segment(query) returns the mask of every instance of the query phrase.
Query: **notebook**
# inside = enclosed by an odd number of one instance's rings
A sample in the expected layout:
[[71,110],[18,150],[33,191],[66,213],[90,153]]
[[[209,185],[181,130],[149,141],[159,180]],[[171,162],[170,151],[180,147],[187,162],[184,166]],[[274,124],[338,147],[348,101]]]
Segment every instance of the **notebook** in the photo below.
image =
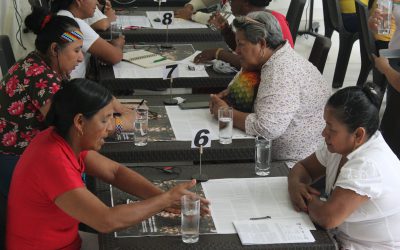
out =
[[175,63],[174,61],[167,59],[167,58],[157,54],[144,50],[133,50],[135,51],[131,51],[123,53],[123,61],[127,61],[145,68],[149,68],[154,67]]

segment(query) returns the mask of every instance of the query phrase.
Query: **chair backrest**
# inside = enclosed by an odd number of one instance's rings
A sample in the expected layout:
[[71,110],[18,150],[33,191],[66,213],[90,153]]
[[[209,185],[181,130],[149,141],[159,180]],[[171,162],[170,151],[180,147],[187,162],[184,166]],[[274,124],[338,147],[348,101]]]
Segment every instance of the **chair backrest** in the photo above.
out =
[[293,41],[294,44],[295,42],[300,23],[304,8],[305,5],[307,0],[291,0],[286,16],[286,19],[288,23],[292,37]]
[[322,0],[324,12],[324,22],[327,23],[327,22],[332,26],[334,30],[338,31],[342,29],[344,29],[339,2],[339,0]]
[[7,73],[8,69],[16,63],[15,58],[11,45],[9,38],[5,35],[0,35],[0,67],[2,71],[3,76]]
[[322,74],[324,69],[329,51],[331,46],[331,42],[330,38],[322,36],[317,36],[315,40],[308,60],[315,66],[316,66],[321,73]]
[[368,6],[363,4],[360,0],[355,0],[356,8],[356,12],[358,17],[359,25],[360,28],[358,34],[359,32],[360,43],[363,43],[364,47],[366,50],[369,60],[370,60],[372,64],[374,61],[372,57],[372,53],[373,54],[377,55],[377,50],[375,44],[375,40],[372,33],[370,31],[368,27],[368,19],[369,15]]

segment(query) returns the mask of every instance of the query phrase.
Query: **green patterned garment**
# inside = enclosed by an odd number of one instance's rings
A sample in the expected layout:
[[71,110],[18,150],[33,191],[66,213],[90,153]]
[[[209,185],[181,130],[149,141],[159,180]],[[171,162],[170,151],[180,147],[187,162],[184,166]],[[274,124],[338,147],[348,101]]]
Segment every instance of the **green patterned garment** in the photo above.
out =
[[228,95],[226,96],[226,100],[230,106],[237,110],[248,113],[251,113],[253,109],[253,106],[257,91],[260,81],[260,73],[251,71],[240,71],[235,77],[232,82],[228,87]]

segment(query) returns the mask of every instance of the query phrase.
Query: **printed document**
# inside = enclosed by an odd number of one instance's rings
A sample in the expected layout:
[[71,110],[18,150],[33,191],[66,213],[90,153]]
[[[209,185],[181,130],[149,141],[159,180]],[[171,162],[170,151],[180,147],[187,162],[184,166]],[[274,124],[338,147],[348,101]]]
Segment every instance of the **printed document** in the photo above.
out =
[[[177,141],[192,141],[194,137],[194,133],[202,129],[210,129],[210,136],[209,136],[211,140],[219,140],[219,133],[218,122],[210,113],[209,109],[197,109],[183,110],[176,106],[165,106],[166,110]],[[232,139],[238,139],[253,138],[253,136],[246,135],[245,132],[235,128],[233,128]]]
[[301,222],[292,221],[275,219],[264,219],[262,220],[248,220],[234,221],[234,225],[238,233],[240,239],[243,245],[264,244],[296,243],[301,243],[314,242],[315,240],[309,229],[303,226]]
[[[232,222],[240,220],[248,220],[251,218],[269,217],[273,219],[282,219],[290,221],[299,222],[308,229],[315,230],[315,227],[307,214],[300,212],[296,212],[292,206],[287,189],[287,177],[267,177],[263,178],[250,178],[228,179],[218,179],[210,180],[206,182],[202,182],[203,189],[206,197],[211,203],[210,207],[212,216],[218,233],[223,234],[230,234],[237,233]],[[255,171],[250,168],[249,171]]]

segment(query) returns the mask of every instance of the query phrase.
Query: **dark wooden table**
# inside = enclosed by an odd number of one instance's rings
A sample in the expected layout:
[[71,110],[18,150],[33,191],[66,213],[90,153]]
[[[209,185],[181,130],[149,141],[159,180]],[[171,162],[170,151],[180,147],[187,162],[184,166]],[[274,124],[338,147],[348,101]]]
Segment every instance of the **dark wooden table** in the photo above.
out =
[[[216,234],[200,235],[199,243],[191,244],[187,244],[183,243],[180,236],[141,237],[115,238],[113,234],[99,234],[99,249],[104,250],[114,249],[123,250],[128,250],[139,249],[148,250],[152,249],[156,250],[165,249],[219,249],[223,250],[246,249],[323,249],[335,249],[335,243],[329,236],[325,230],[320,229],[311,231],[316,241],[312,243],[277,244],[263,245],[242,246],[239,238],[237,234]],[[203,173],[206,173],[211,179],[224,178],[246,178],[257,177],[254,173],[254,163],[231,163],[229,164],[217,164],[203,165]],[[134,169],[151,180],[162,180],[171,179],[171,175],[154,168],[144,167],[139,167]],[[111,203],[109,185],[97,180],[95,191],[96,195],[106,204],[110,207]],[[198,173],[198,165],[191,165],[189,166],[183,166],[179,167],[181,171],[180,176],[172,176],[176,179],[190,179],[193,173]],[[271,176],[286,176],[288,173],[288,169],[284,163],[278,163],[274,162],[271,171]]]
[[[133,142],[107,143],[103,146],[100,153],[114,160],[122,163],[143,162],[170,162],[187,161],[191,162],[199,160],[199,150],[191,148],[191,141],[158,141],[156,142],[148,142],[148,145],[141,147],[135,146]],[[202,161],[254,161],[254,139],[233,139],[232,144],[222,145],[217,140],[213,140],[211,148],[206,148],[202,156]],[[146,100],[148,106],[163,106],[162,102],[165,98],[165,96],[141,96]],[[209,96],[207,95],[180,95],[188,101],[201,101],[208,100]]]
[[[102,64],[92,57],[89,73],[92,77],[96,81],[107,88],[112,91],[121,91],[139,89],[164,89],[170,86],[169,81],[164,80],[161,78],[141,78],[137,79],[127,78],[115,78],[114,73],[113,66]],[[215,72],[211,67],[207,67],[206,70],[209,76],[207,77],[179,78],[174,79],[172,87],[175,88],[191,88],[195,89],[216,88],[226,88],[234,76],[234,74],[224,74]],[[223,42],[196,42],[192,44],[195,50],[203,50],[209,48],[224,47],[225,49],[227,45]]]

